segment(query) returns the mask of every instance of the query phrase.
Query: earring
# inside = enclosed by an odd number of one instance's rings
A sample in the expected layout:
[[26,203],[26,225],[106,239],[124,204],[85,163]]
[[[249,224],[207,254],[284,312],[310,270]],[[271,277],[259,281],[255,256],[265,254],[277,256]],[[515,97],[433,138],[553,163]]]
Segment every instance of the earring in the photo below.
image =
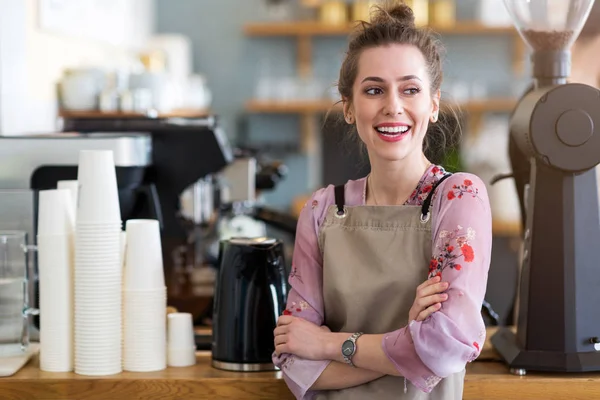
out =
[[348,124],[352,124],[353,122],[353,121],[351,116],[347,116],[345,119]]
[[437,115],[433,115],[431,118],[431,122],[435,123],[437,119]]

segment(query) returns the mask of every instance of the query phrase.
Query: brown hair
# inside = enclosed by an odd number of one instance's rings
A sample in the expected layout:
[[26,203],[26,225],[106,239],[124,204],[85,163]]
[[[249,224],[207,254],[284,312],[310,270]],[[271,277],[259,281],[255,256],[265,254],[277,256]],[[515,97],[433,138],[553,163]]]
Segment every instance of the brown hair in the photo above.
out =
[[[415,26],[415,19],[412,9],[402,2],[395,1],[390,1],[381,6],[375,6],[371,14],[371,22],[361,21],[351,36],[347,52],[340,70],[338,85],[339,92],[343,99],[352,102],[352,90],[358,71],[358,60],[365,49],[392,44],[408,44],[417,47],[422,53],[428,66],[432,94],[441,88],[443,78],[442,63],[442,55],[445,49],[437,37],[429,28],[419,28]],[[430,124],[424,139],[423,150],[430,161],[440,163],[443,159],[447,150],[454,147],[458,142],[460,131],[459,116],[452,106],[441,101],[438,123]]]

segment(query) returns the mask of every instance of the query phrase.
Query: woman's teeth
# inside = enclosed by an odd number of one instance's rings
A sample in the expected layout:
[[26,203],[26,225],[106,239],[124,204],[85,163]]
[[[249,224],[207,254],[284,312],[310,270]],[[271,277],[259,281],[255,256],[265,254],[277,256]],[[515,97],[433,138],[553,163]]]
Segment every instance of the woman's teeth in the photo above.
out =
[[408,126],[397,126],[395,127],[377,127],[376,129],[378,132],[387,136],[393,136],[399,134],[404,133],[408,131],[410,127]]

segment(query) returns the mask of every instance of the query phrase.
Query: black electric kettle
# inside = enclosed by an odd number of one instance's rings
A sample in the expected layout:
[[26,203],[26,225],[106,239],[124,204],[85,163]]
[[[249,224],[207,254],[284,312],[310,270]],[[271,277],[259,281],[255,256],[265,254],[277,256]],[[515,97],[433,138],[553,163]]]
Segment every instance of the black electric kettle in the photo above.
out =
[[213,367],[232,371],[255,371],[276,370],[271,358],[274,351],[274,342],[273,331],[276,326],[277,318],[282,315],[286,305],[288,289],[283,246],[281,241],[269,238],[232,238],[220,242],[219,259],[219,271],[216,279],[213,310],[212,363]]

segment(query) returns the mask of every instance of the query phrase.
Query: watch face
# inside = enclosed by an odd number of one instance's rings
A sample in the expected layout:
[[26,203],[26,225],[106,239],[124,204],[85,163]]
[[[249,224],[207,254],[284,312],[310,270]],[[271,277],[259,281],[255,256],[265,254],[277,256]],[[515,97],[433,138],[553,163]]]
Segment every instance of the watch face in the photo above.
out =
[[342,346],[342,351],[343,355],[348,356],[352,355],[354,350],[354,344],[353,342],[348,340],[349,341],[345,341]]

